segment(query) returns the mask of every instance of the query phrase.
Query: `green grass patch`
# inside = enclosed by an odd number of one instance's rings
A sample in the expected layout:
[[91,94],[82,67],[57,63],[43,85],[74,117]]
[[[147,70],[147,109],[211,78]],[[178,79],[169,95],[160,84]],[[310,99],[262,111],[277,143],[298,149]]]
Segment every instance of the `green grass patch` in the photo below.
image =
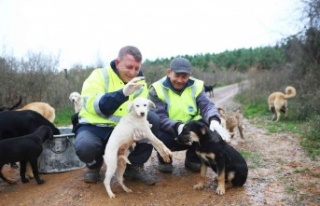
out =
[[56,110],[56,117],[54,123],[57,126],[64,126],[73,124],[71,122],[71,118],[74,113],[74,110],[70,108],[62,108],[64,109],[60,109]]
[[266,110],[266,108],[264,104],[256,104],[252,103],[250,104],[244,105],[243,109],[244,111],[244,116],[249,117],[247,118],[251,118],[259,116],[266,116],[268,112],[268,110]]
[[252,123],[261,127],[265,129],[270,133],[288,133],[297,134],[302,137],[300,143],[303,147],[309,154],[312,159],[315,159],[320,156],[320,116],[316,116],[312,117],[307,121],[299,121],[291,119],[291,116],[294,116],[293,111],[290,113],[289,111],[288,118],[284,117],[284,114],[281,114],[281,118],[277,123],[271,120],[273,114],[267,109],[265,104],[261,103],[251,103],[243,106],[244,116],[249,119]]

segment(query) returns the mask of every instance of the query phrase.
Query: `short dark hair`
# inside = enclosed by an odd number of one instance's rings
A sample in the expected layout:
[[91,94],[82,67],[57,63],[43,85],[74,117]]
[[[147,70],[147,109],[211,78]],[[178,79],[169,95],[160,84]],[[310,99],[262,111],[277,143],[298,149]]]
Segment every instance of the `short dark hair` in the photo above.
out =
[[124,46],[126,47],[122,47],[119,52],[118,57],[120,59],[125,56],[128,55],[128,54],[133,56],[136,61],[141,62],[142,60],[142,55],[140,51],[137,47],[133,46]]

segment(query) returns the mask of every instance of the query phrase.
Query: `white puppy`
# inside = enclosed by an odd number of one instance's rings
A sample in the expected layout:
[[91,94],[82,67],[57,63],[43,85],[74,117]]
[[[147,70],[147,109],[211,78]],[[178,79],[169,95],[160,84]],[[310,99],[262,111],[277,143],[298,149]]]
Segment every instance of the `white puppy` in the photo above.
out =
[[106,165],[106,170],[104,182],[105,187],[110,198],[114,198],[115,196],[111,189],[110,185],[111,179],[116,171],[116,177],[119,183],[122,187],[124,191],[128,192],[132,192],[132,190],[126,187],[123,182],[123,175],[126,168],[126,163],[130,164],[128,157],[129,153],[128,148],[133,145],[137,141],[142,139],[147,138],[155,148],[161,155],[165,162],[170,162],[170,158],[172,155],[171,151],[155,136],[153,134],[150,128],[151,126],[147,120],[147,115],[149,106],[155,107],[154,103],[147,99],[142,97],[138,97],[128,105],[129,112],[127,116],[122,117],[120,121],[114,129],[109,139],[106,147],[105,152],[103,157]]
[[82,106],[82,102],[81,95],[77,92],[72,92],[69,97],[70,101],[74,104],[74,109],[76,114],[77,113],[81,110]]

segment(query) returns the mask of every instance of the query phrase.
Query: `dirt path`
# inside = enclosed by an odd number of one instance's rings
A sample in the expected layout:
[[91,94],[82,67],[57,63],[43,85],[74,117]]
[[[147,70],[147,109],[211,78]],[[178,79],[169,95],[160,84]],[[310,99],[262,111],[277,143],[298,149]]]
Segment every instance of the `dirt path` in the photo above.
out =
[[[20,182],[16,185],[8,185],[0,179],[0,205],[44,205],[48,206],[57,205],[73,205],[77,206],[86,205],[110,205],[115,206],[120,205],[221,205],[319,205],[320,199],[320,166],[319,161],[313,161],[308,158],[303,150],[299,145],[299,137],[288,134],[270,134],[244,119],[245,127],[244,133],[246,141],[241,141],[237,133],[231,144],[244,155],[249,167],[249,177],[243,188],[229,189],[224,196],[218,196],[215,192],[216,184],[214,180],[215,173],[211,171],[207,174],[208,179],[206,188],[202,190],[193,190],[193,185],[197,183],[198,175],[187,170],[184,166],[184,152],[175,152],[173,159],[174,169],[173,174],[161,174],[154,168],[157,163],[155,151],[144,168],[160,181],[154,186],[148,186],[142,183],[129,180],[125,181],[126,185],[134,191],[126,194],[114,180],[112,186],[117,198],[110,200],[108,197],[102,182],[95,184],[87,184],[82,181],[85,168],[63,173],[47,174],[40,174],[46,182],[42,185],[37,185],[33,179],[27,185]],[[226,96],[230,91],[216,89],[213,101],[222,106],[228,111],[239,106],[229,99],[221,100],[221,95]],[[8,176],[19,179],[18,170],[5,166],[2,171]],[[106,170],[104,166],[102,173]],[[232,86],[231,90],[236,89]]]

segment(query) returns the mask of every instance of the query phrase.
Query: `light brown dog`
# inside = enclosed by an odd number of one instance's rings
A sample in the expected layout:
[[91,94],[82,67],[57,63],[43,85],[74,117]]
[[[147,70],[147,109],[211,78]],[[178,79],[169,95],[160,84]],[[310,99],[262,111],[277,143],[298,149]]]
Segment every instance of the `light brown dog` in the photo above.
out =
[[55,119],[55,109],[48,104],[49,103],[39,102],[34,102],[30,103],[21,108],[16,110],[17,111],[28,110],[32,110],[39,113],[40,114],[48,120],[53,123]]
[[289,86],[285,88],[285,93],[279,92],[274,92],[269,95],[268,100],[269,109],[273,114],[272,120],[277,122],[280,118],[280,112],[284,112],[285,113],[285,117],[287,117],[288,111],[287,99],[292,98],[296,96],[296,90],[294,87],[290,86]]
[[243,140],[244,139],[243,130],[243,119],[240,108],[236,109],[235,111],[230,113],[226,113],[221,107],[218,107],[218,111],[220,115],[221,119],[221,125],[228,130],[231,136],[231,138],[233,138],[235,134],[234,131],[235,127],[238,127],[240,136]]

